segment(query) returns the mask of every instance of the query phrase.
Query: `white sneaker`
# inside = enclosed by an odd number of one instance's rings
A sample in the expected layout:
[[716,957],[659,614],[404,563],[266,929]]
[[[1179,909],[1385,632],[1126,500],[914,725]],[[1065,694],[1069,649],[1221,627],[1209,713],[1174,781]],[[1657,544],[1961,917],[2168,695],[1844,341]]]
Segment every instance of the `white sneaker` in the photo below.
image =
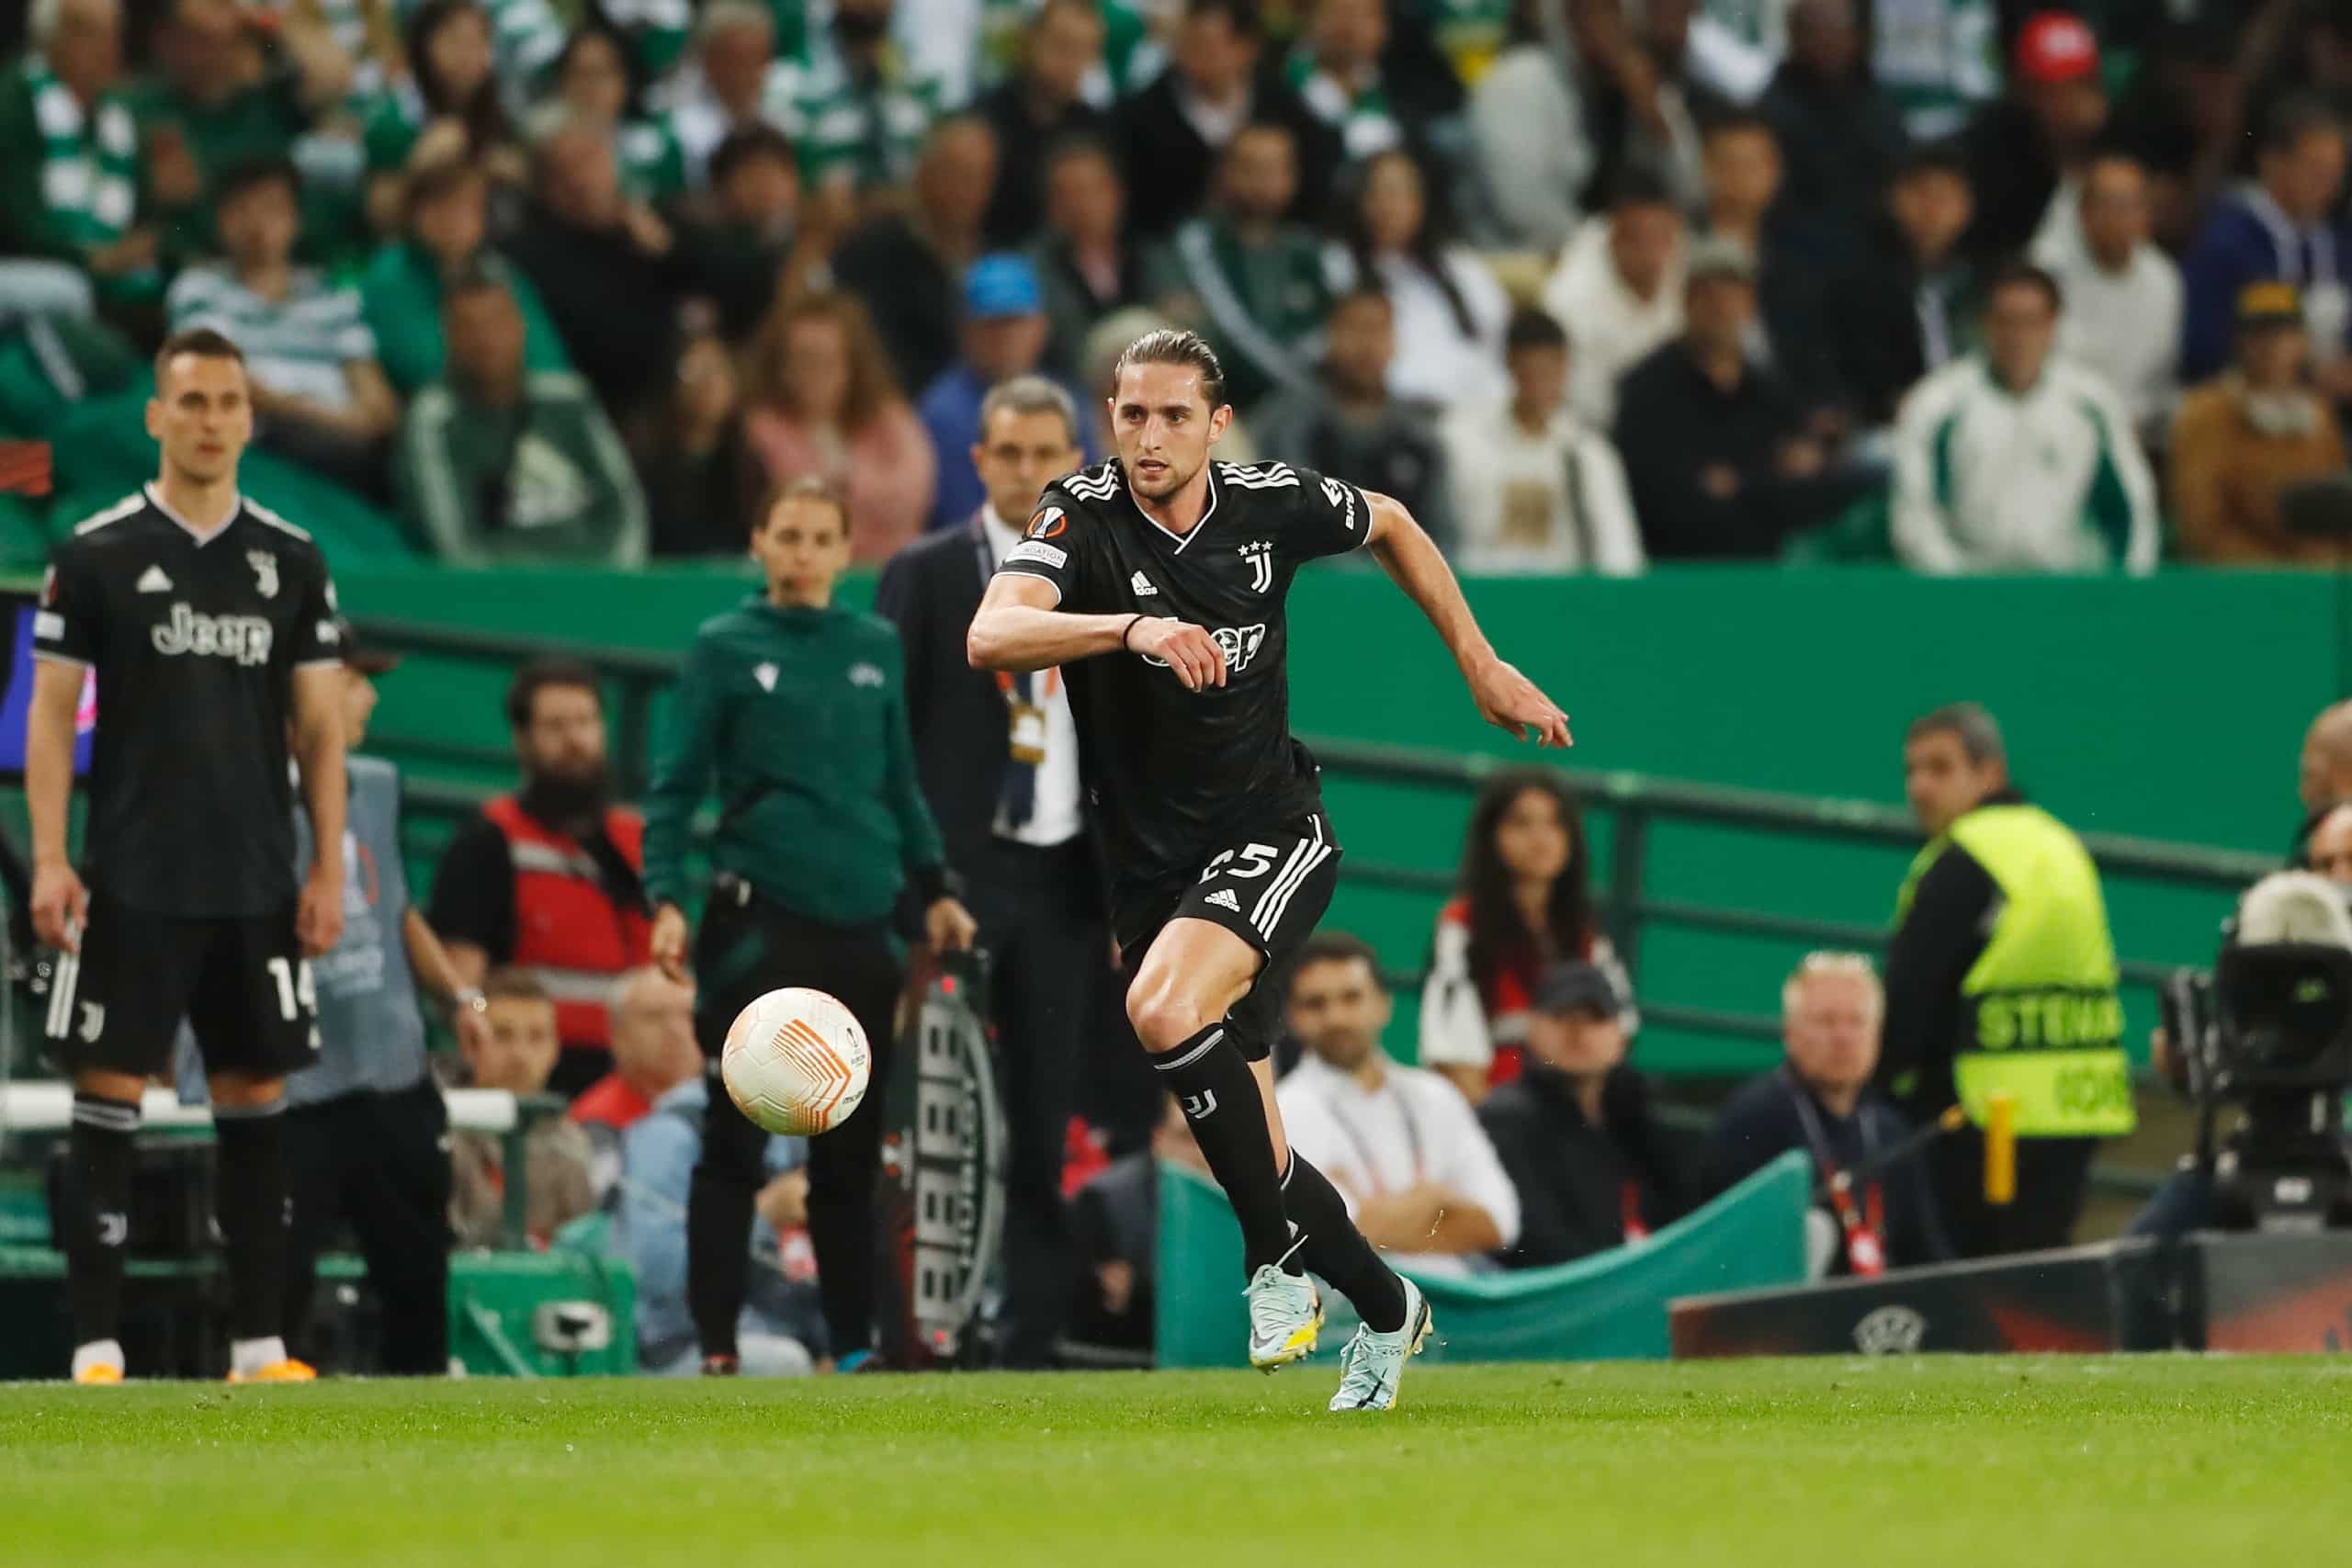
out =
[[1398,1384],[1407,1359],[1420,1352],[1432,1325],[1430,1310],[1421,1291],[1409,1280],[1403,1280],[1407,1307],[1403,1326],[1392,1333],[1379,1333],[1362,1324],[1342,1350],[1342,1381],[1329,1407],[1332,1411],[1390,1409],[1396,1402]]
[[1271,1263],[1258,1268],[1246,1289],[1250,1324],[1249,1356],[1251,1366],[1270,1372],[1312,1353],[1324,1320],[1319,1293],[1312,1280],[1302,1274],[1294,1275]]

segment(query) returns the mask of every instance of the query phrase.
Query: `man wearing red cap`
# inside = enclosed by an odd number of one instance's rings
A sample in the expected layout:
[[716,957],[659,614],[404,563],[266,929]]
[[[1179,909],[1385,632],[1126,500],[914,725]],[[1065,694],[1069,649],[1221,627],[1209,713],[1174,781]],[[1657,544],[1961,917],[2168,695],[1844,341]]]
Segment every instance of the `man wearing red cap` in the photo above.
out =
[[1978,111],[1963,138],[1977,204],[1970,247],[1986,262],[1998,265],[2027,249],[2064,179],[2077,171],[2107,121],[2109,104],[2099,77],[2100,57],[2096,39],[2081,18],[2060,11],[2031,16],[2017,36],[2008,96]]

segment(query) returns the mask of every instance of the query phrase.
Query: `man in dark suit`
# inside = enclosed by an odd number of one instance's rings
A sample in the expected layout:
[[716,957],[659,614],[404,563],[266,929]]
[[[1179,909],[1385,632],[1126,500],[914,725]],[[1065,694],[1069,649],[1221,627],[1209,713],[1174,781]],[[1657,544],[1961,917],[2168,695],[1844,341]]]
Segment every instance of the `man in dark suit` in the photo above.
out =
[[1130,185],[1130,216],[1137,231],[1148,237],[1163,236],[1203,207],[1226,146],[1241,129],[1258,123],[1276,123],[1292,130],[1299,176],[1288,217],[1311,224],[1325,214],[1342,154],[1339,138],[1277,74],[1261,69],[1262,36],[1254,0],[1188,0],[1167,70],[1114,110],[1116,139]]
[[996,564],[1014,547],[1046,485],[1080,464],[1076,411],[1066,390],[1032,375],[1000,383],[982,402],[979,440],[971,452],[988,498],[974,516],[924,536],[885,565],[876,606],[899,626],[906,650],[906,696],[921,781],[955,865],[963,871],[991,964],[991,987],[1010,1141],[1006,1261],[1008,1332],[1001,1349],[1006,1365],[1048,1366],[1071,1297],[1073,1258],[1059,1188],[1067,1124],[1074,1106],[1080,1047],[1111,952],[1102,876],[1087,830],[1073,721],[1058,670],[1009,676],[969,668],[965,636]]

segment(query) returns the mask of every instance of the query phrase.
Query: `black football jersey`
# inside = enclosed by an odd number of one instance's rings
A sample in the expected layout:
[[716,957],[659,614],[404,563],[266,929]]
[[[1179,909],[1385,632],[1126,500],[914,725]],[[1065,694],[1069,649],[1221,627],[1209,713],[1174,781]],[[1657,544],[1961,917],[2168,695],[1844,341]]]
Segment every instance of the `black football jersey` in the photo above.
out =
[[166,510],[151,487],[82,523],[53,554],[35,621],[34,655],[95,670],[96,706],[83,870],[95,894],[151,913],[192,917],[259,916],[285,907],[296,894],[288,736],[292,672],[298,666],[340,663],[335,600],[324,557],[308,534],[247,501],[217,533],[202,536]]
[[1319,794],[1313,758],[1288,732],[1286,596],[1297,569],[1308,560],[1361,547],[1369,539],[1369,509],[1356,487],[1282,463],[1210,463],[1209,499],[1199,525],[1179,536],[1142,513],[1115,458],[1060,479],[1046,490],[1020,543],[999,567],[1053,583],[1067,612],[1172,616],[1207,629],[1225,651],[1228,683],[1191,694],[1161,660],[1125,652],[1077,661],[1066,670],[1084,778],[1105,830],[1112,873],[1123,890],[1190,878],[1238,829],[1316,806]]

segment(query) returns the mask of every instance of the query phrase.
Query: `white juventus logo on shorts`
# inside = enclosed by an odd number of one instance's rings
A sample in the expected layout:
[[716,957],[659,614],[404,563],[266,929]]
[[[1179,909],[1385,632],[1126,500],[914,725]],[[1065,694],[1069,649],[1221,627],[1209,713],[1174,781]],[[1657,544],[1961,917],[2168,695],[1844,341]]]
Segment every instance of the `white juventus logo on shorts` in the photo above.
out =
[[1251,589],[1261,594],[1270,591],[1273,581],[1271,541],[1258,540],[1240,546],[1238,552],[1252,569]]
[[121,1212],[105,1212],[96,1215],[96,1240],[102,1248],[119,1248],[126,1245],[128,1237],[128,1213]]
[[1320,816],[1309,817],[1311,837],[1298,840],[1283,867],[1261,897],[1249,916],[1250,924],[1271,941],[1295,894],[1311,874],[1329,857],[1334,850],[1326,839]]

